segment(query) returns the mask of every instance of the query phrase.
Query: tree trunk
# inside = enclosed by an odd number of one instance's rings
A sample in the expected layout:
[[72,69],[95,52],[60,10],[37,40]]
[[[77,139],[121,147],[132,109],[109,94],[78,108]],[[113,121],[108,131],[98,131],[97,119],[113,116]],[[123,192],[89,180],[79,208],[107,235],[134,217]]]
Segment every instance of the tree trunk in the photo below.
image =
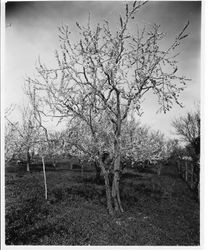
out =
[[28,149],[27,154],[27,170],[26,168],[27,172],[30,172],[30,154]]
[[117,211],[124,212],[121,202],[120,195],[119,183],[120,179],[119,173],[117,170],[115,173],[114,171],[114,176],[112,186],[112,195],[114,202],[115,210]]
[[110,215],[113,215],[113,209],[111,197],[111,191],[109,179],[108,174],[108,172],[107,172],[103,163],[101,159],[99,163],[99,164],[102,170],[103,176],[104,176],[105,186],[106,191],[107,207],[108,211]]
[[121,158],[120,153],[120,138],[118,138],[118,139],[115,143],[115,153],[114,170],[114,176],[112,186],[112,195],[114,202],[115,210],[117,211],[124,212],[124,211],[122,207],[120,196],[119,181],[120,183],[120,162]]
[[119,210],[119,204],[117,198],[117,190],[115,176],[114,174],[114,178],[112,184],[112,196],[113,198],[115,211],[118,212]]
[[95,170],[96,171],[95,180],[97,182],[99,182],[101,175],[101,168],[99,167],[97,162],[95,160],[94,164]]

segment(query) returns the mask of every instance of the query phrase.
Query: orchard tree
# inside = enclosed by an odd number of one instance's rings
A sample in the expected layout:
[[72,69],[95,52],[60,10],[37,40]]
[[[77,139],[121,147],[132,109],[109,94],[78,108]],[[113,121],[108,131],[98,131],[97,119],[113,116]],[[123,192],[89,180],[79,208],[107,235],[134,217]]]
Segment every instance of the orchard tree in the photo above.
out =
[[187,114],[178,118],[175,119],[172,123],[172,125],[176,131],[176,134],[179,135],[182,140],[186,143],[186,147],[189,154],[196,162],[199,158],[200,154],[200,111],[198,107],[195,111],[191,112],[187,112]]
[[101,171],[104,178],[106,192],[107,202],[107,207],[110,214],[113,214],[113,211],[111,197],[111,187],[110,183],[112,171],[113,153],[113,138],[112,131],[109,130],[111,125],[107,118],[105,112],[104,115],[98,112],[97,116],[90,117],[89,124],[79,119],[75,118],[69,122],[65,135],[68,135],[65,139],[66,143],[65,144],[67,149],[71,155],[76,155],[80,159],[86,163],[88,161],[94,163],[96,171],[96,181],[98,181],[100,177],[100,173]]
[[41,156],[42,166],[43,171],[44,187],[44,194],[45,200],[49,199],[48,198],[47,178],[46,173],[45,159],[51,154],[51,146],[48,142],[46,138],[46,134],[45,134],[42,129],[41,132],[39,136],[39,140],[36,146],[37,150],[39,156]]
[[[20,156],[26,159],[27,166],[27,170],[29,173],[30,169],[30,165],[32,153],[34,150],[35,144],[37,143],[39,136],[39,128],[34,118],[34,114],[32,110],[29,105],[22,108],[21,109],[21,122],[14,122],[9,119],[7,115],[5,118],[9,127],[8,127],[6,131],[10,131],[10,134],[6,135],[5,139],[6,141],[5,145],[6,147],[6,153],[7,155],[8,142],[11,141],[15,147],[11,147],[14,149],[14,154],[16,154],[16,156]],[[9,138],[7,137],[12,136]]]
[[169,139],[168,141],[167,139],[166,146],[166,151],[167,159],[181,159],[183,157],[184,151],[183,147],[180,145],[178,140],[176,139]]
[[[107,118],[107,114],[105,111],[95,112],[94,100],[88,99],[89,108],[87,111],[84,104],[82,107],[82,110],[79,111],[81,115],[75,116],[77,115],[72,116],[67,128],[65,134],[61,133],[60,141],[63,141],[62,146],[64,152],[68,151],[69,154],[77,156],[80,159],[89,159],[94,161],[100,168],[103,174],[105,182],[108,212],[113,215],[113,211],[111,197],[111,189],[109,179],[109,175],[110,169],[112,165],[108,166],[107,162],[111,162],[107,159],[104,159],[104,152],[106,148],[109,153],[107,154],[110,155],[111,147],[113,143],[108,143],[109,140],[113,140],[111,134],[110,127],[111,123]],[[45,110],[46,106],[43,101],[38,94],[38,89],[33,86],[29,85],[25,92],[29,96],[31,104],[33,105],[35,117],[40,127],[45,134],[45,137],[48,143],[48,148],[50,148],[51,142],[46,126],[43,124],[42,113],[45,116],[51,116],[49,115],[45,115]],[[61,121],[65,116],[67,116],[69,120],[68,114],[60,117]],[[53,116],[56,110],[53,110]]]
[[186,144],[184,149],[184,153],[192,159],[194,166],[194,171],[197,177],[196,188],[198,188],[200,169],[200,110],[197,106],[193,112],[189,112],[188,111],[186,115],[175,119],[172,123],[173,127],[175,128],[176,132]]
[[[100,133],[99,132],[94,126],[94,132],[99,140],[98,139],[98,144],[95,144],[94,139],[92,135],[92,133],[88,125],[84,122],[74,118],[74,119],[69,122],[68,122],[64,140],[65,140],[65,151],[79,158],[80,159],[84,159],[81,161],[89,162],[94,165],[96,172],[95,180],[98,181],[100,178],[101,169],[99,166],[98,151],[101,155],[103,151],[109,151],[109,149],[108,145],[112,145],[108,142],[108,135],[110,138],[110,135],[103,133],[104,134]],[[105,137],[106,134],[106,139]]]
[[[47,151],[48,157],[52,158],[53,165],[55,169],[56,167],[56,158],[62,154],[63,154],[64,150],[63,145],[64,147],[64,142],[63,138],[62,133],[58,132],[49,132],[47,128],[48,122],[49,124],[49,119],[42,119],[46,117],[48,118],[46,114],[44,113],[44,109],[46,100],[45,97],[43,101],[42,97],[38,96],[38,93],[35,88],[31,88],[31,86],[29,85],[25,87],[25,94],[28,96],[30,105],[31,105],[33,111],[34,119],[42,135],[42,144],[45,141],[47,144]],[[39,148],[39,152],[41,148],[46,148],[46,146],[44,147]],[[44,136],[45,139],[43,139]],[[43,154],[45,154],[44,151]]]
[[158,161],[167,158],[167,154],[166,141],[163,134],[158,131],[151,130],[149,127],[142,125],[138,122],[136,122],[133,118],[125,123],[124,124],[122,130],[122,140],[121,146],[123,159],[130,159],[132,164],[133,165],[144,162],[147,160],[153,160]]
[[21,147],[20,148],[19,138],[19,134],[16,128],[17,124],[7,123],[5,127],[5,161],[6,163],[15,158],[17,158],[16,157],[20,151]]
[[[57,160],[60,157],[64,156],[65,152],[64,145],[65,141],[64,140],[64,136],[62,132],[60,131],[50,131],[49,133],[45,125],[44,128],[45,140],[47,141],[48,145],[48,158],[49,156],[52,160],[52,162],[55,169],[57,164]],[[42,128],[43,130],[43,126],[42,124]]]
[[[51,110],[54,117],[58,115],[64,117],[69,116],[77,117],[89,126],[95,145],[98,143],[96,135],[92,129],[90,117],[95,116],[99,113],[105,112],[113,135],[113,167],[114,175],[111,196],[113,200],[115,210],[123,211],[120,199],[119,185],[120,175],[121,147],[122,125],[129,113],[131,108],[141,114],[141,103],[146,94],[151,91],[158,97],[158,101],[160,105],[160,110],[165,112],[171,109],[174,102],[181,106],[178,100],[179,93],[183,90],[187,79],[183,76],[177,75],[178,69],[177,54],[175,54],[175,50],[180,44],[183,39],[187,37],[185,33],[188,23],[183,28],[179,34],[175,36],[173,43],[165,49],[160,47],[161,41],[166,37],[165,33],[161,32],[159,25],[154,24],[152,28],[147,32],[144,28],[141,33],[131,34],[129,31],[129,24],[134,21],[134,16],[142,9],[146,2],[136,1],[125,5],[125,13],[119,17],[119,26],[116,31],[112,31],[110,23],[106,20],[103,25],[99,24],[94,28],[91,24],[89,19],[86,26],[76,23],[80,38],[73,43],[70,28],[66,25],[59,28],[60,50],[56,52],[57,68],[51,68],[40,62],[37,71],[40,77],[27,79],[28,84],[30,89],[36,92],[40,102],[44,103],[47,116]],[[102,169],[103,167],[101,152],[97,152]],[[108,210],[112,213],[113,209],[112,207]],[[98,124],[101,128],[103,123]]]

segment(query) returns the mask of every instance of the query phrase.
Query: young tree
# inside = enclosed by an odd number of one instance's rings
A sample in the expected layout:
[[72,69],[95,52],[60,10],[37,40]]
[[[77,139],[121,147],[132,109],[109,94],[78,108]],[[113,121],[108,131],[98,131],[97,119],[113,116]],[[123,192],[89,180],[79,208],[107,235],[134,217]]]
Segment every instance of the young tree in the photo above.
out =
[[[80,37],[78,41],[73,44],[71,38],[71,32],[67,25],[59,28],[60,50],[56,52],[57,68],[50,68],[40,62],[37,71],[40,77],[36,79],[28,78],[28,84],[36,91],[41,101],[45,103],[55,116],[58,114],[64,117],[69,116],[74,116],[79,118],[89,126],[93,137],[95,145],[97,145],[97,138],[91,128],[91,117],[105,112],[111,125],[113,137],[113,163],[114,175],[111,195],[114,202],[115,210],[123,211],[120,199],[119,184],[120,177],[121,145],[121,129],[123,123],[131,109],[141,113],[141,103],[146,93],[151,91],[158,96],[158,100],[160,105],[160,110],[166,111],[170,110],[174,102],[181,105],[178,100],[179,93],[183,90],[187,79],[183,76],[177,76],[178,67],[177,56],[174,52],[181,42],[187,35],[185,31],[189,24],[188,22],[180,33],[176,36],[173,43],[165,50],[160,47],[161,40],[165,38],[165,34],[160,31],[160,26],[155,24],[147,33],[144,28],[141,34],[137,31],[136,35],[129,32],[129,23],[133,21],[134,17],[146,2],[136,1],[125,6],[125,14],[119,18],[120,25],[115,32],[111,30],[109,22],[105,21],[103,25],[98,24],[95,29],[91,26],[90,17],[86,26],[76,23]],[[98,152],[100,160],[101,156]]]

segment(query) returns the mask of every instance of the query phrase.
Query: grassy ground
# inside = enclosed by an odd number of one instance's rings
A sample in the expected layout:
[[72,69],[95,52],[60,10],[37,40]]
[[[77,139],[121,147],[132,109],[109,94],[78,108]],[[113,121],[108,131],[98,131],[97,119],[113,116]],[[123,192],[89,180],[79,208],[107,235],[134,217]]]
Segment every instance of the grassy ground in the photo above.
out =
[[122,215],[119,214],[112,218],[107,213],[104,187],[102,183],[98,184],[94,182],[94,172],[85,172],[83,177],[79,170],[60,170],[47,172],[48,194],[48,203],[44,199],[44,193],[43,176],[42,172],[36,172],[28,174],[20,175],[16,173],[6,173],[6,244],[11,245],[113,245],[199,245],[199,204],[195,200],[193,195],[185,183],[178,177],[174,166],[168,166],[163,168],[162,175],[168,181],[162,183],[162,186],[170,185],[175,181],[170,197],[163,198],[162,191],[165,188],[152,190],[151,180],[153,175],[152,171],[135,174],[136,173],[127,173],[122,176],[121,183],[121,195],[123,204],[125,211]]

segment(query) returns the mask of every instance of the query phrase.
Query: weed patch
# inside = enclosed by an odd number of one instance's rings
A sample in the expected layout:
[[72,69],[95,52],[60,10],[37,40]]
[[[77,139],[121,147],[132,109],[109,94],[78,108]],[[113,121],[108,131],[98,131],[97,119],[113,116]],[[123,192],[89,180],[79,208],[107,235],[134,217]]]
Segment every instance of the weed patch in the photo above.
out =
[[153,192],[149,183],[147,182],[152,174],[143,172],[143,176],[139,175],[123,175],[120,184],[122,205],[126,211],[122,214],[116,214],[113,218],[108,215],[106,207],[105,187],[99,183],[95,183],[94,174],[89,172],[87,178],[81,178],[80,172],[72,171],[47,172],[48,196],[48,203],[44,199],[44,192],[43,177],[42,173],[24,174],[21,178],[12,173],[6,174],[6,244],[9,245],[178,245],[199,245],[199,204],[192,198],[190,190],[181,179],[177,179],[174,193],[170,199],[163,199],[160,197],[152,196]]

